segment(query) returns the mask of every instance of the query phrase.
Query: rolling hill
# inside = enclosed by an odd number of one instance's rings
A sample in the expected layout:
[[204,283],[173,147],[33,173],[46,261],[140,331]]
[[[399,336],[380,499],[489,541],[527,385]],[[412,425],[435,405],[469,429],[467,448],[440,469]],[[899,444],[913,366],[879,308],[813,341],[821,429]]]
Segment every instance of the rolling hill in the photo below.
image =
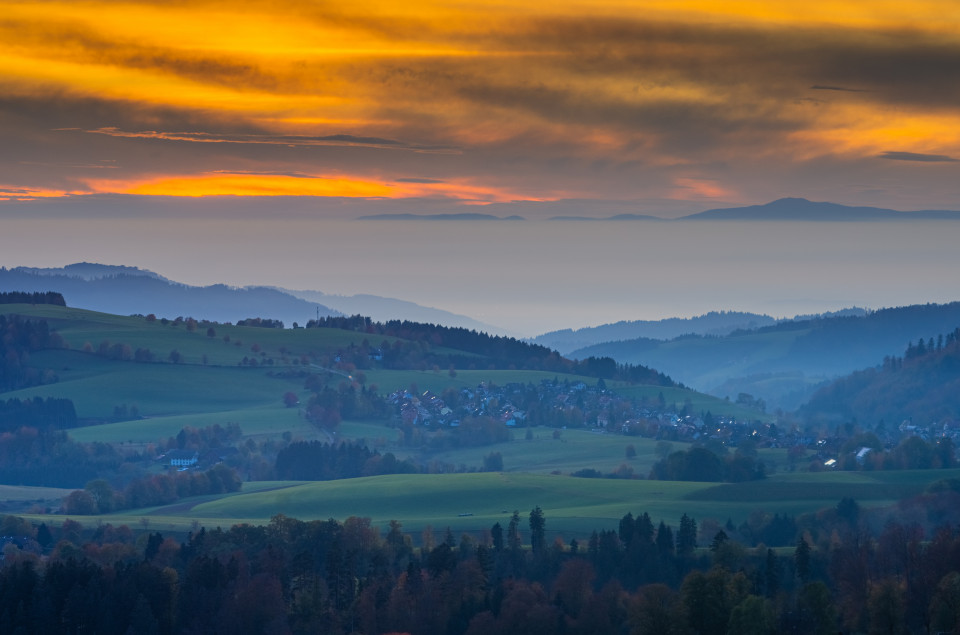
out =
[[[484,382],[498,385],[537,383],[563,375],[568,364],[549,350],[517,341],[451,330],[466,341],[464,350],[451,334],[449,346],[436,344],[435,326],[419,334],[415,325],[406,324],[403,336],[337,328],[282,329],[175,321],[124,316],[50,305],[2,305],[0,312],[44,320],[70,348],[32,351],[29,362],[58,380],[0,394],[0,398],[66,397],[75,402],[80,419],[103,424],[104,440],[155,440],[160,435],[175,433],[184,425],[202,426],[241,420],[248,434],[279,433],[283,424],[302,430],[310,426],[282,403],[282,395],[289,390],[307,400],[304,378],[312,373],[334,373],[328,381],[341,382],[348,372],[327,370],[342,353],[355,361],[364,381],[387,392],[412,385],[439,393],[447,388],[472,389]],[[674,403],[690,402],[699,410],[744,415],[734,404],[667,384],[646,387],[651,398],[664,391]],[[114,411],[118,406],[135,404],[143,420],[114,422]],[[404,356],[375,361],[358,352],[372,346],[399,352]],[[512,351],[515,361],[492,358],[485,350]],[[540,355],[545,368],[509,369],[523,359],[536,367]],[[611,388],[619,387],[636,393],[644,387],[611,380]],[[97,440],[95,428],[81,428],[77,433],[87,440]],[[569,381],[597,382],[596,376],[566,375]],[[463,362],[454,373],[448,372],[449,360]]]
[[882,420],[891,429],[906,421],[921,426],[936,422],[956,420],[960,414],[960,328],[950,333],[917,345],[911,344],[902,356],[886,357],[881,365],[857,371],[835,380],[820,388],[799,411],[809,421],[834,423],[856,420],[872,427]]
[[400,300],[370,295],[338,296],[310,290],[293,291],[277,287],[232,287],[220,284],[201,287],[178,283],[153,272],[135,267],[89,263],[77,263],[60,268],[34,268],[30,267],[0,268],[0,289],[7,291],[41,292],[55,290],[63,294],[70,306],[119,315],[150,314],[171,318],[181,316],[220,322],[229,322],[258,317],[280,320],[290,327],[295,321],[302,324],[319,316],[363,314],[377,320],[400,319],[462,327],[494,333],[504,333],[503,329],[476,321],[468,317]]
[[933,334],[950,332],[960,324],[960,302],[941,305],[931,304],[877,310],[863,315],[851,315],[784,322],[752,330],[737,331],[721,337],[689,335],[666,341],[644,338],[598,344],[570,352],[570,357],[609,356],[622,363],[636,363],[655,367],[693,388],[719,396],[734,396],[744,391],[767,401],[768,405],[792,410],[803,402],[820,383],[882,362],[884,356],[900,354],[910,341]]

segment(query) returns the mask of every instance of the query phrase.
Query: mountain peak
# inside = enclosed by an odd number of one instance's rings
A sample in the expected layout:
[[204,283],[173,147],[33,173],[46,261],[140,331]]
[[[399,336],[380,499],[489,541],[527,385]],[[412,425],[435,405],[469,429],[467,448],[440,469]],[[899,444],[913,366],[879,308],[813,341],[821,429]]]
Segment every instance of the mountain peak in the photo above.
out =
[[850,206],[828,202],[817,202],[802,198],[788,197],[775,200],[766,204],[741,207],[714,209],[682,217],[678,220],[757,220],[800,221],[841,221],[845,222],[860,221],[932,219],[960,219],[960,212],[933,210],[906,212],[882,208],[863,206]]

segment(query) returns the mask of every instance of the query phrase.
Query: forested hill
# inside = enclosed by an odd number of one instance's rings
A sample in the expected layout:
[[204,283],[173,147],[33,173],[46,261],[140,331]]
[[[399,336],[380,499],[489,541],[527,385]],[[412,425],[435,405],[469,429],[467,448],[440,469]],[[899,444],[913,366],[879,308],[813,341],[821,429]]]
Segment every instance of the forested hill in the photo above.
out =
[[0,392],[55,381],[53,372],[33,367],[29,361],[31,353],[48,348],[62,348],[64,344],[62,338],[50,329],[47,321],[23,319],[18,316],[0,314]]
[[[326,306],[298,298],[278,290],[262,287],[238,288],[222,285],[199,287],[180,284],[141,270],[130,271],[130,267],[107,267],[100,265],[87,265],[82,275],[69,272],[6,269],[0,268],[0,289],[31,293],[53,289],[60,292],[70,306],[120,315],[153,313],[165,317],[189,316],[220,322],[232,322],[255,315],[285,321],[288,326],[294,321],[305,322],[319,313],[323,315],[340,314]],[[102,267],[101,277],[94,277],[95,267]]]
[[[960,301],[948,304],[929,304],[877,310],[861,316],[824,317],[807,320],[791,321],[751,330],[741,330],[722,337],[685,336],[668,341],[641,339],[601,344],[571,352],[570,357],[609,356],[621,363],[649,365],[696,389],[720,396],[749,392],[774,405],[787,393],[808,389],[817,383],[881,363],[885,356],[900,354],[910,341],[933,334],[950,332],[960,324]],[[794,409],[802,400],[792,404],[778,404],[787,409]]]
[[531,339],[533,343],[547,346],[558,351],[562,354],[568,354],[578,349],[598,343],[640,339],[668,340],[687,334],[722,336],[737,330],[752,329],[775,324],[775,320],[771,316],[752,313],[729,311],[715,311],[691,318],[671,318],[660,320],[647,320],[625,321],[578,329],[567,329],[549,332]]
[[301,324],[318,316],[364,314],[379,320],[400,319],[439,323],[489,331],[504,332],[502,328],[481,323],[466,316],[398,299],[362,294],[347,296],[335,295],[312,290],[291,290],[278,287],[247,286],[234,287],[221,284],[194,286],[174,281],[149,270],[129,266],[97,264],[83,262],[59,268],[0,267],[0,289],[23,292],[44,292],[51,288],[62,292],[70,306],[119,315],[154,313],[162,317],[191,316],[200,320],[231,322],[255,315],[281,321],[290,326],[295,322]]
[[[615,379],[653,385],[670,386],[677,385],[666,375],[643,365],[620,364],[610,357],[591,357],[581,360],[568,360],[545,346],[529,343],[505,336],[498,336],[463,328],[396,320],[380,323],[363,316],[329,317],[309,321],[306,328],[332,328],[360,332],[370,336],[390,336],[421,344],[421,362],[443,366],[449,364],[461,368],[481,364],[492,368],[547,371],[578,374],[607,379]],[[402,346],[383,347],[379,352],[385,367],[403,368],[410,365],[412,359]]]
[[800,411],[806,420],[834,422],[855,420],[871,427],[883,420],[888,427],[899,426],[905,419],[926,427],[929,423],[960,420],[960,327],[947,334],[910,344],[902,357],[887,356],[880,366],[855,372],[820,389]]

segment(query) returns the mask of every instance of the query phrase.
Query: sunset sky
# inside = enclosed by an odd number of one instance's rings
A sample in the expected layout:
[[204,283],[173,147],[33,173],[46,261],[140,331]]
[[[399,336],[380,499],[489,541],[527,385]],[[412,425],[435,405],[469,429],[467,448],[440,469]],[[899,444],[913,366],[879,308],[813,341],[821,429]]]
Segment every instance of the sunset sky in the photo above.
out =
[[[60,266],[81,260],[144,267],[188,284],[267,284],[342,294],[369,293],[408,300],[462,313],[529,334],[553,328],[734,309],[786,315],[859,305],[873,307],[958,299],[955,225],[878,228],[684,227],[639,222],[615,227],[545,221],[556,215],[604,217],[627,213],[674,217],[711,208],[761,204],[786,196],[902,210],[960,209],[960,1],[613,0],[520,2],[170,0],[0,2],[0,266]],[[482,229],[467,223],[352,221],[360,215],[400,213],[520,214],[534,223],[497,222]]]
[[960,208],[960,4],[953,0],[884,1],[673,1],[433,2],[71,1],[0,2],[0,197],[8,201],[124,193],[128,206],[143,196],[296,196],[444,202],[453,207],[494,202],[582,200],[587,215],[608,209],[590,201],[614,201],[638,212],[666,215],[718,206],[761,203],[783,196],[906,209]]

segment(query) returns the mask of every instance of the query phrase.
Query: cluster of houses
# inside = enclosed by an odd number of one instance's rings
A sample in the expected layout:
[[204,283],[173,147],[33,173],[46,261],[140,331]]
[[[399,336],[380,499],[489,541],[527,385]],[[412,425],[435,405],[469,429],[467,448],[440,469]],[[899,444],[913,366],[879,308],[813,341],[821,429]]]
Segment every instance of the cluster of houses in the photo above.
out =
[[747,437],[770,433],[771,425],[754,422],[741,422],[729,417],[708,414],[702,415],[689,413],[687,408],[668,405],[662,397],[652,402],[626,398],[606,389],[602,381],[590,386],[582,381],[560,381],[555,379],[533,384],[508,383],[501,386],[483,383],[474,388],[463,388],[452,395],[448,390],[442,397],[429,390],[417,395],[407,389],[400,389],[387,396],[387,402],[395,408],[396,417],[402,424],[435,428],[457,428],[462,419],[469,417],[489,417],[502,421],[506,427],[515,427],[543,423],[547,425],[569,423],[601,432],[679,441],[698,441],[710,436],[733,445]]
[[[743,420],[724,415],[689,412],[690,408],[667,403],[661,396],[656,400],[629,399],[605,388],[602,381],[594,384],[554,380],[542,380],[538,385],[510,383],[500,386],[484,383],[472,389],[464,388],[453,394],[445,391],[448,400],[430,391],[415,395],[408,389],[397,390],[386,398],[394,408],[398,422],[408,426],[422,426],[430,428],[457,428],[463,418],[486,416],[502,421],[506,427],[542,424],[546,416],[547,425],[570,420],[569,414],[575,410],[579,413],[578,425],[598,432],[681,442],[715,442],[734,449],[747,441],[758,448],[803,448],[808,458],[818,459],[825,468],[837,467],[836,459],[850,435],[839,430],[833,435],[821,436],[793,425],[779,425],[759,419]],[[904,438],[915,436],[929,442],[949,437],[960,448],[960,421],[946,421],[923,427],[906,420],[902,425],[877,434],[884,446],[891,448]],[[864,464],[870,448],[860,448],[856,453],[857,463]],[[535,407],[539,416],[532,416]]]

